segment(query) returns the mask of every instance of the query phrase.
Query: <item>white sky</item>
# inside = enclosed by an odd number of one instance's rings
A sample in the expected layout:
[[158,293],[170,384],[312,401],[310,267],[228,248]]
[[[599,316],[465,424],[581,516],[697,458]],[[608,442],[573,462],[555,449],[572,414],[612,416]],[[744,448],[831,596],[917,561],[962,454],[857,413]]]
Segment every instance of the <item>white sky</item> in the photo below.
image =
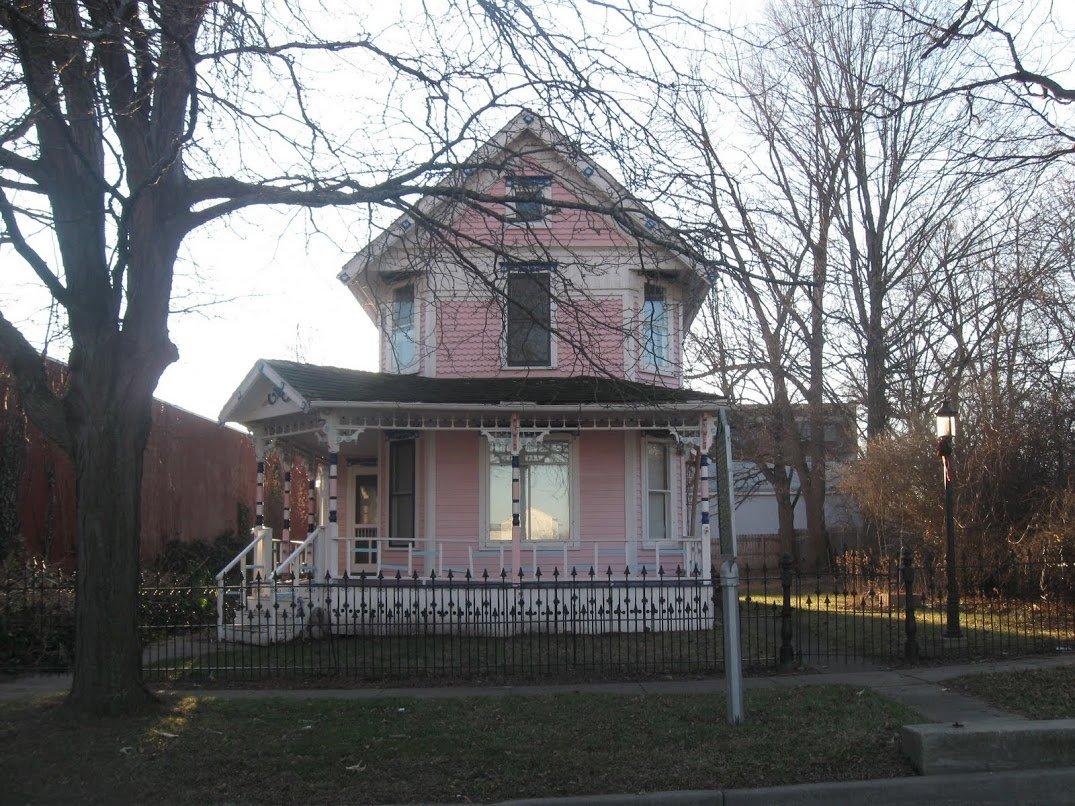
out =
[[[170,336],[179,349],[180,359],[166,370],[157,389],[157,397],[214,419],[227,398],[258,357],[297,358],[310,362],[370,370],[377,369],[376,332],[357,302],[335,277],[345,261],[368,241],[371,234],[362,209],[344,209],[315,212],[317,225],[330,236],[309,235],[307,214],[258,208],[198,230],[188,237],[177,269],[175,310],[185,307],[184,294],[192,292],[195,298],[220,300],[199,312],[176,312],[170,319]],[[28,267],[6,246],[0,248],[0,309],[39,346],[44,343],[49,299]],[[723,0],[705,5],[736,9],[734,22],[740,23],[762,7],[760,0]],[[734,21],[728,11],[726,25]]]

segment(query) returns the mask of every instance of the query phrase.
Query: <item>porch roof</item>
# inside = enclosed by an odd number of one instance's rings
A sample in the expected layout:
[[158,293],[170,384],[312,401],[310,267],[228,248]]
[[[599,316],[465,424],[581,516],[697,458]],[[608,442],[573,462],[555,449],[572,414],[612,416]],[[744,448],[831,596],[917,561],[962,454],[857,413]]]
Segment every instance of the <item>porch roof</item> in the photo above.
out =
[[655,406],[688,403],[721,405],[726,402],[722,396],[694,390],[670,388],[621,379],[586,376],[567,377],[477,378],[438,378],[363,371],[273,359],[264,362],[313,406],[340,403],[418,403],[475,405],[483,406],[516,403],[556,406],[617,406],[635,404]]

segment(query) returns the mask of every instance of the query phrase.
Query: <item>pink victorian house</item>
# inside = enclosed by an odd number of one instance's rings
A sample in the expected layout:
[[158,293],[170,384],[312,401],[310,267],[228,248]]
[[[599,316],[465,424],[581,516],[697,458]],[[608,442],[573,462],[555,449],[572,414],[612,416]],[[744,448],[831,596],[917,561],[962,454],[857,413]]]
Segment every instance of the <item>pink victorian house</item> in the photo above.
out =
[[[521,113],[475,154],[463,169],[349,260],[338,278],[380,330],[378,373],[268,359],[258,361],[225,406],[220,420],[239,422],[253,433],[259,451],[280,450],[287,461],[315,466],[319,482],[307,491],[287,490],[290,518],[280,536],[256,528],[251,553],[235,560],[271,579],[378,574],[419,586],[462,575],[505,574],[518,585],[538,584],[556,569],[690,569],[706,581],[719,556],[735,556],[725,401],[717,395],[683,388],[681,357],[683,339],[709,288],[703,272],[659,243],[662,225],[601,168],[532,113]],[[452,188],[474,191],[465,199]]]

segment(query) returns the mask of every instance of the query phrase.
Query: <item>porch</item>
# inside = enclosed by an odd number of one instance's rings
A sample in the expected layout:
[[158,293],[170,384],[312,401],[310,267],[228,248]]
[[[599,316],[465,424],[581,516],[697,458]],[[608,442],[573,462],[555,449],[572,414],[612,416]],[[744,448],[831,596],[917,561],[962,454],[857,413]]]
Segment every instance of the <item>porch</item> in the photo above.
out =
[[[228,413],[253,431],[259,471],[255,526],[250,544],[219,573],[218,633],[223,638],[259,643],[292,639],[332,608],[357,606],[357,619],[335,619],[337,633],[371,634],[439,613],[443,622],[478,635],[537,628],[549,619],[548,588],[558,589],[557,604],[595,600],[594,587],[609,588],[587,610],[587,624],[557,614],[557,629],[616,631],[615,613],[638,607],[636,591],[677,579],[698,586],[697,599],[711,599],[714,559],[735,557],[727,426],[722,405],[711,395],[616,382],[617,401],[591,379],[555,379],[562,399],[565,382],[583,380],[587,398],[562,403],[455,400],[327,400],[315,398],[264,361],[255,376]],[[277,451],[283,472],[284,526],[277,535],[264,524],[265,455]],[[312,480],[305,491],[292,490],[290,468],[301,462]],[[472,589],[445,608],[437,588],[465,584]],[[662,400],[639,399],[655,390]],[[449,391],[462,398],[458,379]],[[642,618],[638,629],[656,628]]]

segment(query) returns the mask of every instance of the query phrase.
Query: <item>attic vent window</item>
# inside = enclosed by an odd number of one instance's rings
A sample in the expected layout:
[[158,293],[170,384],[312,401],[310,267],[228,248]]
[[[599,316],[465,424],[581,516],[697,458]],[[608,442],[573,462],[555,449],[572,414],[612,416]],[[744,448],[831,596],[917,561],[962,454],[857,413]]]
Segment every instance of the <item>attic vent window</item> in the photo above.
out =
[[520,223],[537,222],[543,220],[547,214],[547,206],[545,202],[548,192],[551,187],[551,177],[534,175],[517,175],[509,177],[509,193],[515,200],[511,203],[514,221]]

